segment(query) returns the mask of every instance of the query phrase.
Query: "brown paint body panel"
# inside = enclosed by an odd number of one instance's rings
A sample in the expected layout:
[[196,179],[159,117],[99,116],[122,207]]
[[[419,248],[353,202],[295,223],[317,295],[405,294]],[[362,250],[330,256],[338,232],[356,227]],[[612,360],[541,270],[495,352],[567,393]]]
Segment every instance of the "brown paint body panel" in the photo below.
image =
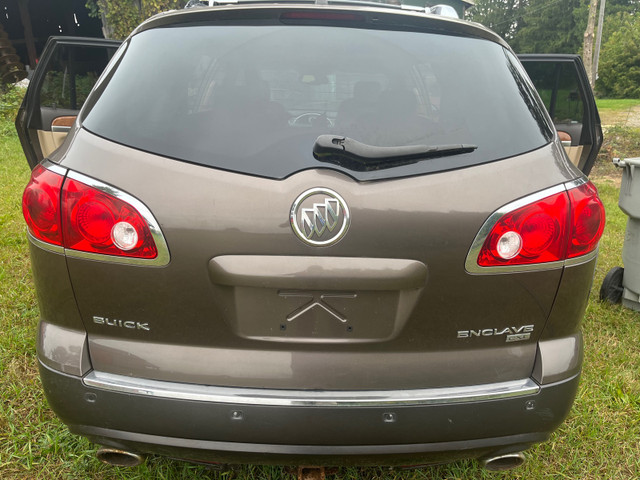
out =
[[[474,236],[491,212],[517,198],[576,178],[576,172],[553,145],[518,157],[460,170],[395,180],[361,183],[329,169],[304,170],[284,180],[271,180],[192,165],[119,146],[80,129],[63,165],[134,194],[149,207],[160,223],[171,253],[171,264],[160,268],[145,268],[68,258],[69,270],[89,339],[92,362],[97,370],[163,380],[279,388],[364,389],[416,388],[487,383],[528,377],[533,369],[537,340],[548,318],[561,277],[562,269],[504,275],[471,275],[464,270],[464,261]],[[212,281],[210,263],[229,258],[297,257],[332,263],[346,256],[366,265],[392,258],[424,265],[429,277],[423,287],[395,290],[347,289],[338,282],[333,289],[322,272],[309,276],[319,288],[303,282],[295,291],[312,295],[353,293],[365,300],[357,318],[345,325],[318,307],[293,322],[287,322],[287,315],[305,305],[280,294],[296,285],[287,282],[270,288],[246,287],[238,289]],[[288,218],[291,204],[302,191],[319,186],[335,190],[346,200],[353,215],[348,235],[331,247],[306,246],[292,231]],[[503,336],[458,339],[457,330],[506,328],[535,325],[529,341],[507,344]],[[148,324],[149,331],[93,323],[93,316]],[[349,311],[349,298],[327,303],[337,313]],[[281,324],[292,330],[282,335]]]

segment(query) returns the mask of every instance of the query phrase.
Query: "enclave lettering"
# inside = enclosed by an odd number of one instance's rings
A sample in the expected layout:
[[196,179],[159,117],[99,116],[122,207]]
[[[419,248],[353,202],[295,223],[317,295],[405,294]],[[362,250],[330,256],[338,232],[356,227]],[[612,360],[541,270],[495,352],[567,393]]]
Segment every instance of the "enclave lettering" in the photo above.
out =
[[474,330],[473,329],[467,330],[459,330],[457,333],[457,338],[485,337],[489,336],[512,335],[522,335],[522,339],[527,339],[530,337],[530,333],[534,331],[534,325],[524,325],[526,326],[514,327],[506,327],[501,329],[497,328],[490,328]]

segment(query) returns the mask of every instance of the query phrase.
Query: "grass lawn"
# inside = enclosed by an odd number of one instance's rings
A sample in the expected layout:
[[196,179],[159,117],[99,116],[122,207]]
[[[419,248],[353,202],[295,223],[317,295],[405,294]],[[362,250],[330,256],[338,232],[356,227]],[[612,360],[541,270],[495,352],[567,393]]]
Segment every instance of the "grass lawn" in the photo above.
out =
[[604,112],[624,110],[634,107],[640,106],[640,99],[597,99],[596,102],[598,109],[600,113]]
[[[607,211],[607,225],[600,247],[600,256],[590,302],[584,319],[585,359],[581,386],[573,409],[568,419],[549,441],[530,450],[525,465],[507,473],[488,473],[472,461],[463,461],[448,465],[412,471],[348,468],[340,469],[334,478],[351,479],[544,479],[640,479],[640,313],[598,302],[597,293],[603,277],[610,268],[620,265],[626,218],[617,206],[620,173],[607,162],[613,152],[623,156],[639,156],[632,139],[640,139],[640,131],[619,129],[606,146],[592,177],[598,187]],[[0,469],[0,479],[181,479],[190,478],[233,479],[265,479],[294,478],[285,468],[245,466],[233,471],[213,471],[206,468],[157,457],[134,469],[108,467],[95,459],[95,446],[82,438],[71,435],[48,408],[38,380],[35,351],[35,340],[38,312],[30,269],[24,225],[20,209],[21,193],[28,180],[29,172],[18,141],[9,122],[0,120]],[[601,100],[603,108],[626,109],[631,104],[624,101]]]
[[[597,99],[596,102],[600,115],[601,119],[603,125],[608,126],[616,125],[617,126],[624,126],[640,128],[640,99]],[[636,156],[640,154],[640,152],[636,152]]]

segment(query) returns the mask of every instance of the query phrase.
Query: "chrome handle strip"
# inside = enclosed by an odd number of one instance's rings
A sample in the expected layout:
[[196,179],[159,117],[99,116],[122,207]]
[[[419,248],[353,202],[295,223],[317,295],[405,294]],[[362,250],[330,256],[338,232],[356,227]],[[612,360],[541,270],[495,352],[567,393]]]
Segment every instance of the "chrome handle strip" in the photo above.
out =
[[57,126],[55,125],[51,127],[51,131],[55,133],[68,133],[71,129],[71,127],[69,126]]
[[359,406],[370,407],[450,404],[502,399],[537,394],[541,387],[531,379],[525,379],[503,382],[470,386],[404,390],[376,391],[310,391],[227,387],[200,385],[136,378],[96,371],[92,371],[82,379],[85,385],[107,391],[167,399],[261,406],[338,408]]

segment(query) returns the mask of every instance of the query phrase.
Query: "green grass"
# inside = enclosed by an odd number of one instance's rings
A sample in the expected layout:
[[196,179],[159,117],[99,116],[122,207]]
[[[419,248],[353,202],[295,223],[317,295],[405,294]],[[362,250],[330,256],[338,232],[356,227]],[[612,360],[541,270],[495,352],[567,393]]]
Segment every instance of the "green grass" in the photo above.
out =
[[640,99],[597,99],[596,102],[600,115],[602,124],[606,128],[611,126],[640,128]]
[[[581,386],[571,415],[549,441],[530,449],[526,465],[510,472],[495,475],[484,471],[474,461],[461,461],[453,464],[412,471],[393,471],[371,468],[341,468],[334,478],[354,480],[433,479],[639,479],[640,472],[640,314],[621,307],[598,303],[597,293],[603,277],[610,268],[620,265],[626,218],[617,207],[619,172],[608,163],[611,151],[605,150],[593,178],[605,204],[608,219],[590,301],[584,320],[585,360]],[[25,232],[20,210],[21,192],[30,175],[17,138],[8,122],[0,120],[0,267],[0,478],[4,480],[25,479],[171,479],[201,478],[220,479],[265,479],[296,478],[284,468],[244,466],[237,470],[221,472],[160,457],[151,457],[140,467],[129,469],[104,466],[95,459],[95,446],[82,438],[72,435],[48,408],[37,376],[35,342],[38,312],[29,265]],[[631,149],[625,139],[640,132],[619,132],[619,138],[611,144],[611,149]]]
[[625,110],[633,107],[640,106],[640,99],[596,99],[597,106],[600,113],[610,111]]

